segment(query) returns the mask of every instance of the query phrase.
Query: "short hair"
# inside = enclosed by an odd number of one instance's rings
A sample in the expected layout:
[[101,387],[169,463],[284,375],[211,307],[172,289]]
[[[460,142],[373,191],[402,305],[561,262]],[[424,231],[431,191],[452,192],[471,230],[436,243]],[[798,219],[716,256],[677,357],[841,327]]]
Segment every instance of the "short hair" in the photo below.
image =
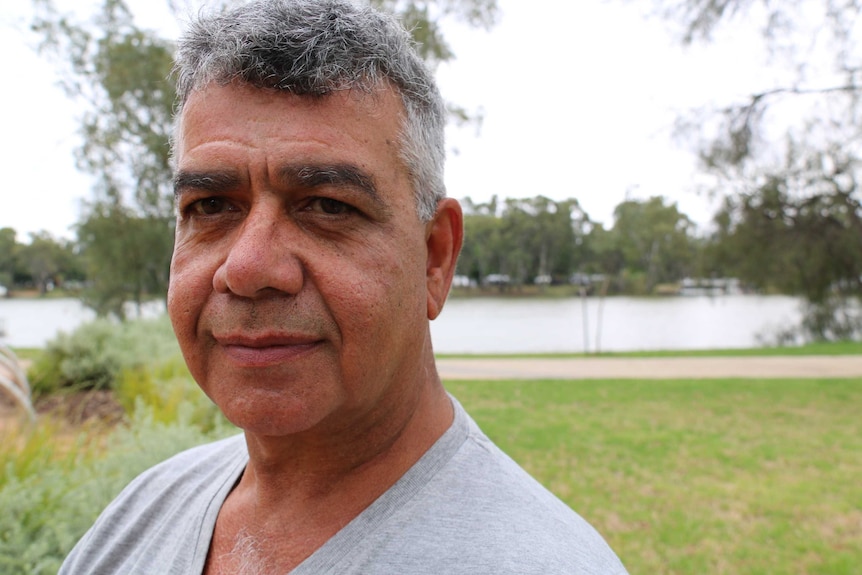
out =
[[198,15],[178,42],[174,71],[177,82],[177,119],[191,92],[213,82],[225,84],[238,81],[260,88],[283,90],[299,95],[320,97],[339,90],[360,89],[367,92],[381,85],[390,84],[400,96],[405,113],[400,136],[399,155],[410,174],[418,216],[424,222],[430,221],[436,212],[437,204],[446,194],[443,174],[445,157],[444,133],[446,118],[445,106],[433,77],[416,50],[412,38],[393,17],[347,0],[255,0],[224,12]]

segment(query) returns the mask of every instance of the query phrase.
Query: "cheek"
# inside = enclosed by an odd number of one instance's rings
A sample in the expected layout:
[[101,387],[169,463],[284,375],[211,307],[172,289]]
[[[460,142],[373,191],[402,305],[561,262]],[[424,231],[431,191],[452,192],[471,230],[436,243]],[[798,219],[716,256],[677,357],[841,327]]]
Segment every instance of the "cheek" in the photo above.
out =
[[212,290],[212,272],[211,267],[205,259],[197,257],[188,257],[187,252],[178,247],[172,260],[167,299],[167,310],[177,336],[182,346],[187,343],[189,339],[194,337],[195,327],[199,318],[200,312]]
[[349,266],[340,266],[334,271],[340,289],[331,290],[332,282],[322,281],[318,284],[321,290],[330,291],[325,297],[331,304],[333,314],[337,316],[342,331],[352,331],[355,343],[370,345],[372,339],[379,340],[410,326],[416,317],[424,317],[426,304],[424,273],[424,263],[406,243],[401,243],[394,249],[378,249],[371,252],[371,256],[352,261]]

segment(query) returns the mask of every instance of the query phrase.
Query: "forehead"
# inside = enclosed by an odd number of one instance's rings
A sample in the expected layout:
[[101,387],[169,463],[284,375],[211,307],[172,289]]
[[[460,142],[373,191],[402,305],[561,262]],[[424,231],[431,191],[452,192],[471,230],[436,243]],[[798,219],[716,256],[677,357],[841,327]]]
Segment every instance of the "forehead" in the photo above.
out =
[[189,154],[198,154],[213,145],[244,146],[253,149],[268,149],[272,146],[284,145],[345,151],[357,154],[398,159],[404,116],[403,105],[396,91],[388,86],[381,86],[371,91],[345,90],[322,96],[301,96],[281,91],[257,88],[241,83],[212,84],[191,93],[181,111],[174,151],[178,165],[182,164]]

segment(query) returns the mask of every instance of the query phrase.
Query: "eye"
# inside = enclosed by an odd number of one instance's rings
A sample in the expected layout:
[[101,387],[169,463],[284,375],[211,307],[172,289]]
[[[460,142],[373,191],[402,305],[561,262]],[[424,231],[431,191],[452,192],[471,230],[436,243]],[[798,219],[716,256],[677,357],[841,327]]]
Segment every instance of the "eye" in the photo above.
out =
[[343,202],[330,198],[317,198],[312,206],[329,215],[344,215],[354,211],[354,208]]
[[201,215],[215,215],[227,211],[236,211],[235,207],[225,199],[220,197],[207,197],[193,203],[189,208],[195,213]]

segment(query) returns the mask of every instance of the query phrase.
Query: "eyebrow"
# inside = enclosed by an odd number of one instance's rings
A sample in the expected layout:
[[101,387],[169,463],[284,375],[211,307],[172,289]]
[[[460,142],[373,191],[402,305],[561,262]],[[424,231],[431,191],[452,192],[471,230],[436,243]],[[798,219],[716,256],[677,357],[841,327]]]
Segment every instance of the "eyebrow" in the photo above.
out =
[[278,172],[284,181],[308,188],[313,188],[329,185],[333,186],[354,188],[366,194],[375,201],[380,201],[380,197],[376,186],[372,178],[367,175],[358,167],[348,164],[337,164],[333,165],[315,165],[285,166]]
[[207,191],[213,193],[222,193],[236,188],[239,184],[239,178],[234,174],[227,172],[209,172],[180,171],[174,176],[173,183],[175,198],[188,189]]
[[[290,165],[279,169],[279,176],[283,182],[307,188],[312,188],[329,185],[354,188],[366,194],[377,202],[381,200],[374,180],[357,167],[347,164],[336,164],[334,165]],[[236,188],[240,183],[238,175],[228,172],[212,172],[178,171],[173,180],[174,193],[177,198],[183,191],[191,189],[205,191],[212,193],[223,193]]]

